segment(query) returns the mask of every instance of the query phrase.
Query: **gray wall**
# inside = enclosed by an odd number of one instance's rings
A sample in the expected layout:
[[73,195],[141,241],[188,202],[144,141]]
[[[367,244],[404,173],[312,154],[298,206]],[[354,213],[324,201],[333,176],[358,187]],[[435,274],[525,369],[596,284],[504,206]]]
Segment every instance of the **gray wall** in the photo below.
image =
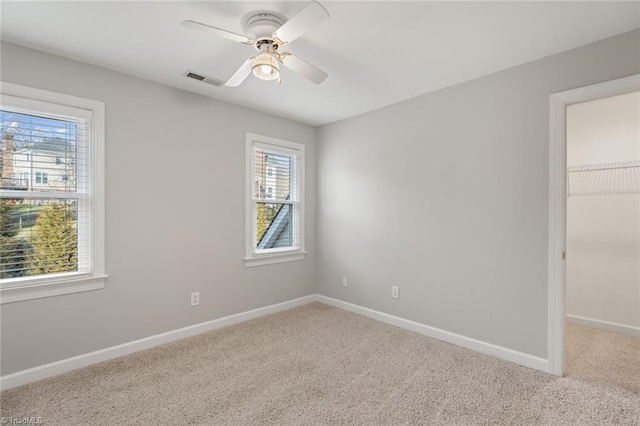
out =
[[[111,71],[2,42],[2,80],[10,82],[100,100],[106,102],[106,262],[109,278],[103,290],[2,305],[1,375],[24,369],[228,315],[315,293],[316,199],[316,129],[312,127]],[[251,268],[244,267],[244,151],[246,131],[303,143],[306,147],[306,232],[308,257],[303,261]],[[193,291],[200,291],[201,301],[199,307],[189,307],[189,293]]]
[[[630,75],[640,72],[640,31],[635,31],[436,92],[320,128],[318,138],[318,229],[318,293],[547,359],[547,295],[549,135],[549,96],[553,93]],[[400,299],[391,299],[391,285],[400,286]],[[341,276],[349,277],[349,287],[342,287]]]

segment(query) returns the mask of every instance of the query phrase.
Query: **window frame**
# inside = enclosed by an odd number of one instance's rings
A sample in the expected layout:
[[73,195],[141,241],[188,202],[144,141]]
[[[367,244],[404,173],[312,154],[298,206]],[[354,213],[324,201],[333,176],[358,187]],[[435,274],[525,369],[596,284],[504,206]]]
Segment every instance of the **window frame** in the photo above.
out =
[[[305,179],[305,148],[303,144],[250,133],[246,133],[245,156],[245,246],[245,267],[252,267],[278,263],[295,261],[304,259],[307,252],[305,248]],[[286,155],[297,155],[296,175],[298,199],[294,213],[294,222],[296,227],[297,243],[295,248],[287,248],[271,249],[267,252],[256,252],[255,229],[256,221],[254,204],[258,204],[253,197],[255,187],[254,176],[254,150],[255,146],[263,146]]]
[[89,272],[72,272],[52,275],[4,279],[0,285],[0,304],[10,303],[100,289],[104,288],[105,281],[107,277],[105,269],[105,222],[104,208],[105,204],[104,149],[105,119],[105,106],[104,102],[1,81],[0,86],[0,108],[10,110],[19,110],[60,115],[60,111],[66,111],[69,117],[78,116],[79,109],[85,117],[89,115],[90,125],[90,135],[87,147],[90,179],[88,194],[89,205],[88,250]]

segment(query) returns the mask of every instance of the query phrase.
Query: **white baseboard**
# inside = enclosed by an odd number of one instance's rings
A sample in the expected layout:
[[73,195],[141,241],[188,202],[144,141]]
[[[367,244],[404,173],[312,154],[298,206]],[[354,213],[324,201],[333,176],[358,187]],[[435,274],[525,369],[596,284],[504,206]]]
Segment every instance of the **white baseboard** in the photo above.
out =
[[593,319],[574,315],[567,314],[566,317],[569,323],[581,326],[588,327],[611,332],[628,335],[636,337],[640,337],[640,327],[631,326],[600,320]]
[[130,342],[39,366],[0,377],[0,389],[5,390],[68,372],[91,365],[178,340],[274,313],[311,303],[316,301],[377,320],[433,338],[541,371],[548,372],[548,360],[439,329],[419,323],[321,295],[315,294],[296,299],[228,316]]
[[5,390],[33,382],[129,354],[146,349],[231,325],[266,315],[286,310],[317,301],[316,294],[244,312],[205,322],[115,346],[58,361],[7,375],[0,378],[0,389]]
[[433,338],[472,350],[481,353],[492,356],[527,367],[545,372],[549,372],[549,364],[548,360],[471,338],[405,319],[339,300],[320,295],[317,295],[317,301],[374,319]]

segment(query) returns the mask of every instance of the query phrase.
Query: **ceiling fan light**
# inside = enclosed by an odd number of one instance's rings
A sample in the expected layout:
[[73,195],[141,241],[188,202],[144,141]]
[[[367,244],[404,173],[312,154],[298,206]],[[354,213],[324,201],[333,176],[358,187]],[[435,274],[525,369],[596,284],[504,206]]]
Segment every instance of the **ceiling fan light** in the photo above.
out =
[[252,71],[255,76],[260,79],[265,80],[276,80],[279,76],[279,68],[278,61],[270,51],[263,51],[255,57],[253,64]]

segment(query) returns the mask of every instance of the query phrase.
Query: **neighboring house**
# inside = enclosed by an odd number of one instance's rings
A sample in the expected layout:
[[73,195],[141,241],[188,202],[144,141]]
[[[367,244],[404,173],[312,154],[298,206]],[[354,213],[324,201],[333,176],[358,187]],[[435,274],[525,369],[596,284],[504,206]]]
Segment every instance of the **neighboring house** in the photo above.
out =
[[4,189],[10,189],[36,191],[40,190],[65,192],[67,188],[75,188],[76,178],[75,152],[69,149],[69,143],[63,140],[51,139],[30,147],[25,147],[13,150],[5,150],[3,159],[4,163],[2,181]]
[[275,154],[263,152],[256,153],[255,174],[255,191],[258,198],[269,200],[285,199],[289,196],[290,188],[289,174],[291,167],[289,163],[289,158]]

